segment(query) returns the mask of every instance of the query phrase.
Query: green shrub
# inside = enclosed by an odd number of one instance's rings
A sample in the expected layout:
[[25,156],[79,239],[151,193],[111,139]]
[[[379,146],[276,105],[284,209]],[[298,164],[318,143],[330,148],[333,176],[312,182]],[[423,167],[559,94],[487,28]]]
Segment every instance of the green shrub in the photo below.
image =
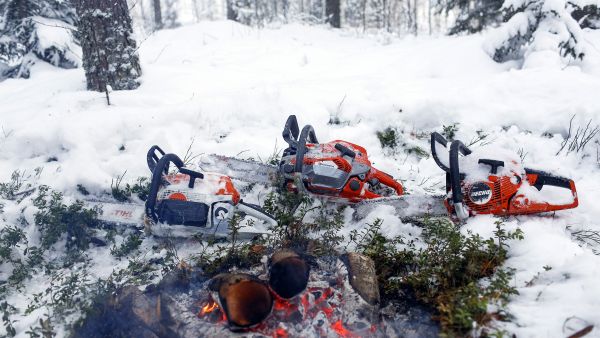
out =
[[[449,336],[466,336],[473,328],[473,323],[481,327],[494,318],[501,319],[505,316],[504,308],[510,296],[517,293],[516,289],[509,284],[514,271],[500,267],[507,258],[509,240],[519,240],[523,238],[521,231],[507,232],[498,220],[493,237],[486,239],[469,232],[465,235],[448,219],[426,219],[423,223],[424,229],[422,235],[426,247],[417,249],[414,242],[407,242],[402,236],[387,240],[381,233],[381,221],[377,220],[361,231],[352,232],[350,239],[354,242],[358,251],[371,257],[375,262],[383,298],[389,300],[407,292],[413,294],[418,300],[436,307],[444,335]],[[499,310],[494,313],[488,313],[488,304],[496,304]]]
[[382,131],[377,131],[376,134],[380,142],[382,148],[388,148],[392,149],[396,148],[398,144],[397,141],[397,133],[396,129],[389,127],[388,127]]
[[120,258],[128,255],[133,252],[137,250],[143,241],[139,233],[133,233],[128,235],[124,242],[118,247],[116,245],[111,248],[111,254],[116,257]]
[[145,201],[147,198],[149,193],[151,181],[148,177],[138,177],[133,185],[126,183],[124,187],[120,187],[125,174],[121,175],[111,182],[111,194],[116,200],[120,202],[124,202],[129,201],[132,195],[136,195],[140,200]]
[[66,236],[66,247],[67,251],[81,251],[85,250],[89,247],[90,239],[93,235],[95,230],[99,225],[98,217],[98,210],[85,208],[82,201],[78,201],[69,205],[63,203],[63,197],[61,193],[54,191],[50,191],[49,187],[45,186],[40,186],[38,190],[38,195],[33,201],[34,206],[38,208],[38,212],[34,215],[35,223],[41,234],[41,243],[43,249],[48,249],[62,238]]
[[452,141],[453,141],[459,129],[458,127],[459,123],[452,123],[454,124],[447,125],[443,125],[443,129],[442,134],[447,140]]

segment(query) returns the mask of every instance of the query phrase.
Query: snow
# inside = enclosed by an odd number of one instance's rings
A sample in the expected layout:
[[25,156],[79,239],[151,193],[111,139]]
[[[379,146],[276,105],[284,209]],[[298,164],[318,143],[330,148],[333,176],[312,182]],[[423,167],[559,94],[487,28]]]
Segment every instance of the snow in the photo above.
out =
[[[281,132],[288,114],[297,114],[300,125],[312,124],[320,141],[343,139],[366,147],[373,165],[401,180],[410,193],[443,193],[444,174],[431,158],[422,158],[399,151],[382,150],[375,132],[390,127],[398,129],[402,141],[429,151],[429,133],[458,122],[457,139],[469,142],[479,129],[488,135],[493,159],[522,150],[526,166],[572,178],[576,182],[580,203],[579,209],[558,212],[554,217],[518,216],[505,221],[507,229],[522,228],[526,239],[512,243],[506,266],[516,268],[514,283],[520,293],[508,303],[513,321],[494,324],[521,337],[564,336],[563,323],[572,315],[596,327],[589,336],[600,336],[600,260],[587,245],[582,247],[571,236],[572,229],[600,230],[600,183],[595,140],[580,154],[556,155],[573,115],[575,125],[600,123],[600,68],[596,59],[566,67],[538,53],[541,61],[519,70],[512,63],[496,64],[485,51],[486,36],[395,38],[382,42],[378,36],[360,36],[323,27],[292,24],[260,31],[224,20],[159,31],[140,44],[140,52],[143,74],[139,90],[110,93],[112,105],[107,107],[104,94],[86,91],[83,69],[60,70],[40,61],[33,67],[30,80],[10,79],[0,83],[0,182],[8,181],[13,170],[43,169],[38,181],[75,197],[77,184],[83,184],[93,195],[109,189],[112,180],[127,171],[124,181],[133,182],[137,176],[149,176],[145,158],[147,149],[156,143],[166,151],[183,156],[190,145],[194,154],[210,153],[263,159],[284,148]],[[384,221],[382,228],[389,236],[409,232],[418,237],[421,230],[396,218],[391,208],[381,207],[368,216],[368,222],[380,216]],[[470,219],[463,228],[489,236],[495,228],[493,217],[480,216]],[[94,275],[106,277],[116,266],[126,264],[106,254],[96,255]],[[20,208],[7,202],[3,216],[9,222],[19,216]],[[600,34],[584,31],[587,42],[600,47]],[[16,324],[21,335],[37,318],[30,317]],[[327,125],[331,116],[340,117],[341,125]],[[475,151],[485,151],[480,142],[470,146]],[[150,255],[151,249],[144,242],[141,252]],[[43,281],[30,292],[40,292]],[[344,233],[360,225],[349,224]],[[194,248],[182,248],[179,252],[193,252]],[[27,234],[36,237],[32,227]]]

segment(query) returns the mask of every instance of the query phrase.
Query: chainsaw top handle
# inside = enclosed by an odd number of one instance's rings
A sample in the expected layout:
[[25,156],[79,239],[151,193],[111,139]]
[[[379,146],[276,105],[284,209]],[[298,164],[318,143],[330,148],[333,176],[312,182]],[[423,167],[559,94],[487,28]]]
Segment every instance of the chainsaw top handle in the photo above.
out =
[[[146,214],[150,216],[155,222],[159,220],[155,210],[158,191],[162,182],[162,178],[163,174],[168,174],[170,163],[173,163],[178,169],[180,173],[190,176],[189,187],[193,189],[196,178],[202,179],[205,177],[202,173],[184,168],[184,163],[176,154],[166,154],[157,146],[153,146],[148,153],[148,162],[149,166],[153,165],[151,184],[148,196],[145,204],[146,210]],[[154,161],[154,157],[149,154],[156,155],[154,151],[158,151],[164,154],[158,161]]]
[[301,130],[299,138],[297,144],[296,161],[294,171],[295,172],[301,173],[302,171],[304,156],[307,150],[306,146],[307,142],[315,144],[318,144],[318,142],[314,129],[311,125],[307,125]]

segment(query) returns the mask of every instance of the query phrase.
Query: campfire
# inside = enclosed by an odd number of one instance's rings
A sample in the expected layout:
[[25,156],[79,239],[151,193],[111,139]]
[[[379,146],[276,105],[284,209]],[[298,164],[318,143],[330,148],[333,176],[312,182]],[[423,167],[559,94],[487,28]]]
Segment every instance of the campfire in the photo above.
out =
[[386,327],[379,319],[379,301],[378,288],[372,261],[356,254],[345,255],[341,258],[330,257],[316,260],[310,264],[301,255],[289,250],[282,250],[272,255],[267,264],[266,274],[259,271],[238,272],[216,276],[207,283],[208,290],[198,304],[198,318],[213,327],[210,331],[216,335],[222,330],[250,333],[273,337],[303,336],[348,337],[386,336]]

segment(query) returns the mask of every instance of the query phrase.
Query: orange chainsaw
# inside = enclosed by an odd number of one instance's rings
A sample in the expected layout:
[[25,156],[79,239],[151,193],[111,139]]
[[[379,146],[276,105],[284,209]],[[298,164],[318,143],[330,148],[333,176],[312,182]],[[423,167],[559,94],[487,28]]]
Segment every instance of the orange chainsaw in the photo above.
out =
[[[397,195],[403,195],[403,187],[392,176],[373,167],[364,148],[356,144],[341,140],[336,140],[325,143],[319,143],[312,125],[306,125],[300,132],[295,114],[287,119],[282,135],[285,141],[289,146],[284,151],[279,164],[279,171],[285,181],[285,187],[292,191],[306,191],[314,195],[327,197],[355,202],[382,197],[386,195],[385,190],[390,190]],[[390,189],[381,189],[385,187]]]
[[472,152],[463,142],[456,140],[450,143],[440,133],[434,132],[431,136],[431,151],[434,159],[438,166],[446,172],[446,186],[447,196],[444,202],[449,212],[456,215],[458,219],[463,220],[474,214],[490,214],[503,216],[541,213],[574,208],[578,206],[578,199],[574,181],[570,179],[553,175],[546,172],[522,167],[516,160],[499,160],[473,157]]

